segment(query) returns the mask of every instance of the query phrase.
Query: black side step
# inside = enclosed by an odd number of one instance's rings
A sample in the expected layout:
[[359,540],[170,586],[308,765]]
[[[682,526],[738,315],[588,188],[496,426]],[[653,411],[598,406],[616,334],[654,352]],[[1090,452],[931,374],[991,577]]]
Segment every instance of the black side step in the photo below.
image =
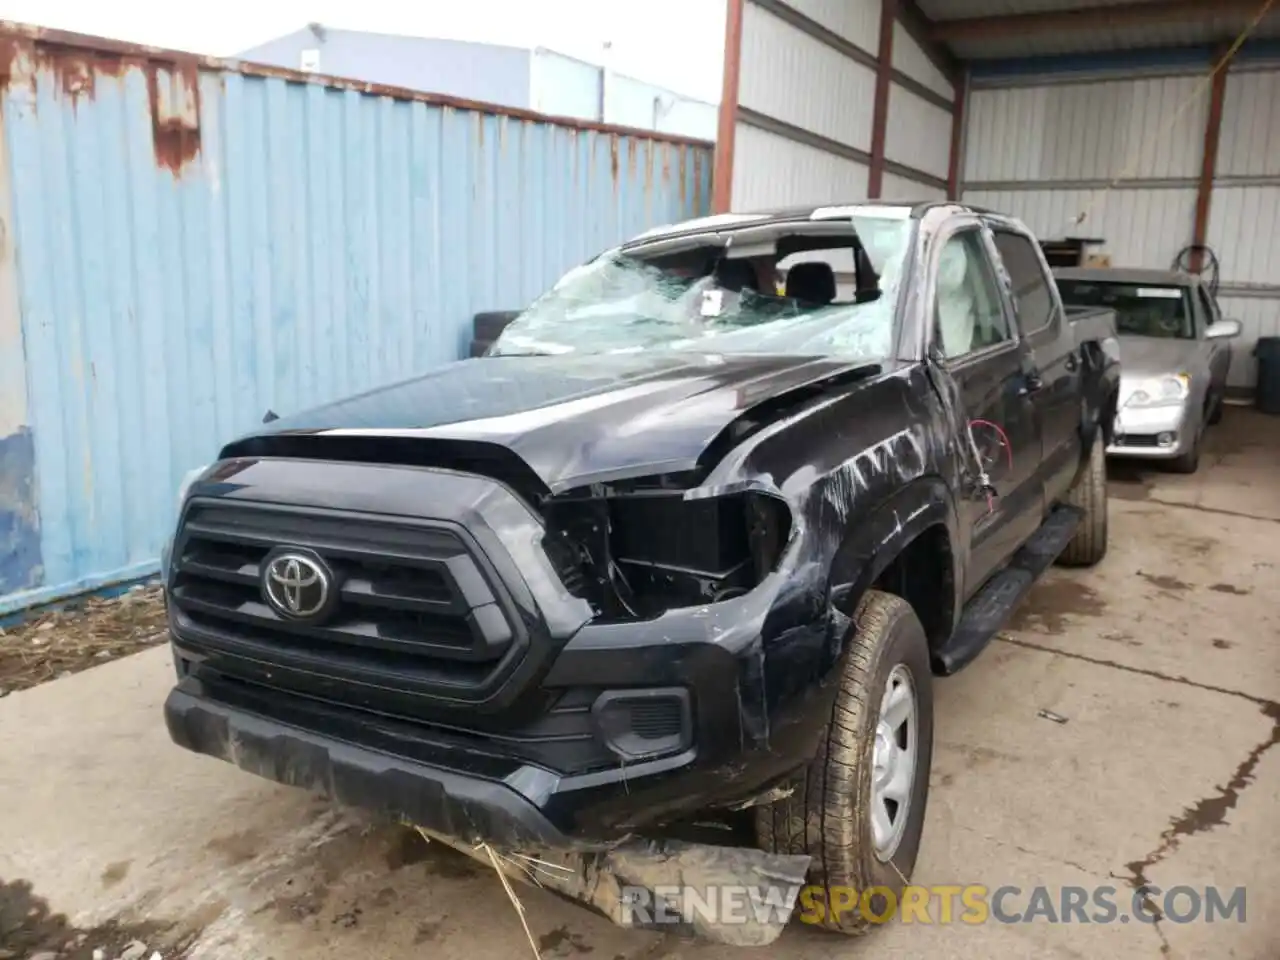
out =
[[946,645],[934,653],[934,669],[941,675],[953,674],[972,661],[1008,621],[1015,607],[1026,595],[1034,583],[1058,557],[1071,540],[1083,515],[1082,511],[1073,506],[1058,506],[1053,510],[1034,534],[1013,556],[1007,566],[992,577],[966,605],[954,632]]

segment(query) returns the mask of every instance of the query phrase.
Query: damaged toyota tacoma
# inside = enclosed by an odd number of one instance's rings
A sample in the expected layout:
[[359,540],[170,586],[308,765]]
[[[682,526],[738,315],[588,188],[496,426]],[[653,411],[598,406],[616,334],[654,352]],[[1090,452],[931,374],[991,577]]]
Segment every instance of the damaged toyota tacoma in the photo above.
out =
[[[651,231],[574,269],[506,327],[485,356],[263,425],[182,484],[180,517],[163,563],[178,681],[164,707],[173,741],[271,779],[393,816],[502,870],[588,905],[626,926],[653,926],[662,888],[747,887],[776,908],[730,924],[698,908],[675,915],[692,933],[735,944],[769,944],[780,932],[806,882],[824,904],[873,887],[903,888],[921,845],[934,727],[932,680],[972,661],[1051,563],[1095,564],[1107,550],[1106,434],[1114,419],[1119,370],[1111,313],[1064,309],[1038,244],[1019,222],[967,205],[854,205],[706,218]],[[818,910],[822,924],[851,933],[867,921],[864,911]],[[755,831],[749,840],[699,826],[738,819]]]

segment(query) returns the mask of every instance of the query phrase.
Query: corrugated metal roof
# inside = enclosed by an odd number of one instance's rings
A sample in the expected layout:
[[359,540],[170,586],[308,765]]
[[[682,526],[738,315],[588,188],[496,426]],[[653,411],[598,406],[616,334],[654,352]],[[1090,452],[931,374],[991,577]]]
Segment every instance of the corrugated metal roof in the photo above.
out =
[[[940,21],[995,16],[1004,16],[1103,8],[1131,4],[1134,0],[918,0],[918,6],[928,18]],[[1139,2],[1160,2],[1160,0],[1135,0]]]
[[[1223,16],[1200,22],[1175,22],[1137,27],[1110,28],[1103,26],[1080,31],[1056,31],[1015,36],[996,36],[975,40],[962,40],[947,45],[958,58],[971,60],[1098,53],[1120,50],[1142,50],[1169,47],[1185,47],[1232,40],[1249,25],[1249,18]],[[1280,16],[1264,20],[1250,35],[1253,39],[1272,39],[1280,36]]]
[[[999,29],[955,39],[946,43],[953,54],[962,60],[974,60],[1093,53],[1122,50],[1190,46],[1232,41],[1249,26],[1255,14],[1239,8],[1214,13],[1212,4],[1207,3],[1204,17],[1174,17],[1140,25],[1108,26],[1105,22],[1092,24],[1086,29],[1020,30],[1016,33]],[[982,18],[1093,11],[1103,14],[1108,8],[1127,7],[1159,0],[919,0],[919,7],[928,18],[942,24]],[[1258,39],[1280,37],[1280,8],[1264,19],[1250,35]]]

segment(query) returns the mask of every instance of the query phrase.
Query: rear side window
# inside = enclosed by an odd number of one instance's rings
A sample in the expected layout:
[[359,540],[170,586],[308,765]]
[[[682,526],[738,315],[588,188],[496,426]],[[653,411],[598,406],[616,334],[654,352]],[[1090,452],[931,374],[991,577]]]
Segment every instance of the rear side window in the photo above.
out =
[[1042,267],[1034,244],[1022,235],[995,230],[994,235],[995,244],[1012,282],[1012,290],[1019,323],[1024,335],[1036,332],[1046,326],[1053,318],[1055,304],[1050,285],[1051,281]]

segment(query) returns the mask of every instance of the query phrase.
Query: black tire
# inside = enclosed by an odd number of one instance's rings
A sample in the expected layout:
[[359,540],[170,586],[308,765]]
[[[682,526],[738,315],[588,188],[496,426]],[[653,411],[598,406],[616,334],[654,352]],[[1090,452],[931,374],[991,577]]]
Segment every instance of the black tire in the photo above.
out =
[[1215,395],[1210,398],[1208,409],[1207,423],[1210,425],[1216,425],[1220,423],[1223,417],[1225,406],[1222,395]]
[[1082,510],[1084,514],[1075,534],[1058,558],[1058,563],[1069,566],[1090,566],[1102,560],[1106,553],[1108,544],[1108,498],[1106,468],[1105,439],[1100,430],[1094,438],[1087,463],[1064,499],[1066,503]]
[[1198,470],[1202,445],[1201,436],[1197,437],[1191,449],[1168,462],[1169,469],[1174,473],[1185,474],[1194,474]]
[[470,357],[479,357],[484,355],[491,345],[492,342],[473,339],[470,345]]
[[473,337],[475,341],[491,342],[497,339],[503,330],[522,311],[489,311],[475,314],[473,320]]
[[[882,918],[890,905],[895,907],[913,870],[921,841],[927,799],[933,735],[932,673],[924,629],[910,605],[898,596],[869,590],[855,614],[836,699],[823,746],[805,773],[795,781],[793,794],[756,810],[756,835],[761,848],[775,853],[811,855],[810,881],[825,890],[825,904],[831,904],[840,889],[857,898],[872,887],[889,888],[896,897],[891,905],[879,894],[869,900],[870,915]],[[876,854],[870,824],[874,752],[881,702],[892,671],[904,667],[915,690],[916,754],[914,781],[909,789],[903,831],[895,849],[883,860]],[[860,905],[834,916],[818,903],[820,926],[850,935],[863,932],[870,922]],[[809,906],[802,899],[800,916],[805,917]]]

